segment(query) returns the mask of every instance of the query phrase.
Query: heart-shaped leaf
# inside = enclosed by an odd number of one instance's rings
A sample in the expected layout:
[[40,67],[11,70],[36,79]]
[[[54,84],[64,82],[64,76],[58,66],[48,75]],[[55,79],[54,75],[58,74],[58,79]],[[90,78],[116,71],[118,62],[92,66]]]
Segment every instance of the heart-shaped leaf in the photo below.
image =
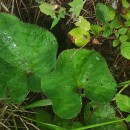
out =
[[63,118],[72,118],[74,117],[80,112],[82,104],[81,100],[82,90],[85,95],[85,96],[92,100],[99,102],[107,102],[111,100],[115,93],[116,88],[115,90],[116,85],[115,81],[112,76],[108,69],[107,65],[103,57],[96,52],[94,51],[90,51],[83,49],[77,50],[73,49],[71,50],[67,50],[62,53],[59,57],[56,65],[56,69],[50,74],[44,78],[43,77],[42,83],[42,87],[43,91],[52,101],[53,108],[55,113],[59,116]]
[[[19,101],[18,102],[26,96],[27,90],[27,83],[28,81],[29,88],[34,91],[40,91],[40,77],[41,77],[48,73],[54,68],[56,59],[57,47],[57,43],[55,38],[51,33],[46,30],[35,25],[27,24],[24,23],[19,21],[19,19],[12,15],[7,14],[3,13],[0,13],[0,58],[5,61],[7,66],[12,66],[14,71],[10,71],[10,67],[6,67],[8,68],[6,71],[4,67],[2,74],[0,76],[5,75],[4,73],[7,71],[9,79],[7,79],[10,89],[9,91],[13,98]],[[16,98],[17,93],[19,96],[20,100]],[[0,91],[3,91],[2,87],[1,87]],[[7,83],[3,82],[5,83],[7,87]],[[0,86],[3,86],[3,85],[0,84]],[[3,68],[3,64],[2,66],[1,67]]]

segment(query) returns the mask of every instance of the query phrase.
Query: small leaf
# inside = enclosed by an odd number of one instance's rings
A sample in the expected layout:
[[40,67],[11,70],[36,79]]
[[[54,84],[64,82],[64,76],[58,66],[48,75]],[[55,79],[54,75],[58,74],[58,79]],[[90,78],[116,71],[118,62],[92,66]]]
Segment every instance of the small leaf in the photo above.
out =
[[128,38],[128,36],[124,34],[125,35],[121,35],[119,38],[119,39],[121,43],[126,41]]
[[96,36],[100,36],[102,29],[99,25],[91,25],[91,29],[92,33]]
[[130,114],[130,97],[126,96],[127,95],[117,94],[115,97],[116,102],[117,106],[121,111],[125,112],[129,112]]
[[102,27],[103,32],[102,36],[104,37],[108,37],[112,34],[112,30],[107,24]]
[[130,20],[129,20],[125,22],[125,26],[128,27],[130,26]]
[[47,15],[49,15],[53,18],[55,18],[56,17],[55,12],[56,8],[57,10],[58,5],[52,5],[48,3],[45,2],[43,3],[39,6],[41,12]]
[[126,18],[124,19],[128,21],[130,20],[130,10],[128,10],[126,14],[122,14],[122,17]]
[[72,12],[72,14],[77,16],[78,17],[79,16],[81,11],[83,8],[83,3],[84,5],[83,0],[73,0],[73,1],[68,4],[71,6],[71,7],[69,11],[70,12]]
[[83,30],[88,31],[90,30],[90,24],[86,19],[85,20],[83,16],[79,16],[78,21],[74,24]]
[[44,3],[44,0],[35,0],[36,3],[40,4]]
[[109,21],[112,21],[114,19],[115,15],[115,10],[110,6],[108,6],[109,12]]
[[130,115],[128,115],[125,121],[128,122],[130,122]]
[[126,57],[125,58],[130,60],[130,42],[126,42],[122,43],[120,47],[122,56]]
[[85,45],[86,44],[90,41],[90,36],[89,32],[85,31],[79,27],[72,29],[69,33],[70,38],[73,38],[71,39],[74,44],[75,42],[75,45],[80,47],[81,46]]
[[54,18],[53,23],[52,21],[51,29],[58,23],[60,19],[65,17],[66,11],[66,9],[61,7],[58,13],[58,16]]
[[96,17],[103,23],[108,23],[106,22],[110,21],[110,19],[109,8],[105,5],[101,3],[97,3],[99,4],[96,4]]
[[122,4],[123,8],[128,8],[130,6],[129,2],[126,1],[128,0],[122,0]]
[[51,100],[47,99],[43,99],[45,100],[41,100],[31,103],[31,104],[24,107],[25,109],[38,107],[45,106],[52,105],[52,104]]
[[117,37],[120,37],[118,36],[126,33],[128,29],[126,28],[122,28],[118,30],[115,34]]
[[130,30],[129,28],[127,32],[128,38],[128,42],[130,42]]
[[120,43],[121,42],[117,39],[116,38],[113,42],[113,47],[117,47]]
[[121,21],[120,21],[118,17],[115,18],[115,19],[110,22],[109,27],[112,29],[117,29],[122,27],[123,25]]

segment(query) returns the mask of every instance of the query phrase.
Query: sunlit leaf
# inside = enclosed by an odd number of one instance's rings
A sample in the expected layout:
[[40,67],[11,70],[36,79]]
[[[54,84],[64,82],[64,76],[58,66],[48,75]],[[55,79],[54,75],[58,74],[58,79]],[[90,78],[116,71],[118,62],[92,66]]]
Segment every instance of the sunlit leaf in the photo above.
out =
[[81,46],[82,46],[86,44],[90,41],[90,36],[89,32],[88,32],[84,30],[79,27],[72,29],[69,33],[69,35],[73,43],[75,43],[75,45],[80,47]]
[[58,23],[61,18],[65,18],[66,10],[65,8],[60,8],[59,12],[57,17],[55,17],[52,23],[51,28],[51,29]]
[[88,31],[90,30],[90,24],[86,19],[85,20],[83,16],[79,16],[78,21],[74,24],[83,30]]
[[71,6],[71,7],[69,11],[70,12],[74,13],[72,14],[78,16],[79,16],[81,11],[83,8],[83,3],[84,5],[83,0],[73,0],[73,1],[68,4]]
[[47,15],[49,15],[53,18],[57,17],[56,16],[55,11],[56,8],[57,10],[58,5],[54,5],[44,2],[39,6],[41,12]]

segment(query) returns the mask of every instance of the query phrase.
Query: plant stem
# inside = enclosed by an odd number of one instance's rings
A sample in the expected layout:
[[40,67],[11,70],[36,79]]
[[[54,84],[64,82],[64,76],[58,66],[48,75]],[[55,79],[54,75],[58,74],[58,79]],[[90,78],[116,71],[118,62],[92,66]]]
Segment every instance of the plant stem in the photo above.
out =
[[126,81],[118,84],[118,85],[116,86],[121,87],[125,85],[130,85],[130,80]]
[[74,129],[71,130],[84,130],[88,129],[102,126],[111,124],[124,121],[126,119],[118,119],[120,120],[116,120],[102,123],[91,125],[78,128]]
[[120,94],[121,93],[130,85],[128,84],[126,84],[118,93]]

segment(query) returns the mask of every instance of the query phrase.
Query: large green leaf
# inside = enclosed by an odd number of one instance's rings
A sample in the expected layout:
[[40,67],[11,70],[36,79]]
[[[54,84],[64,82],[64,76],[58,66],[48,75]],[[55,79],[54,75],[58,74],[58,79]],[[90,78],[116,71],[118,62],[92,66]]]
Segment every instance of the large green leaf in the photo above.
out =
[[[1,72],[0,76],[7,76],[10,78],[5,78],[8,82],[8,86],[9,90],[8,91],[12,97],[13,98],[14,97],[13,101],[15,101],[15,98],[18,102],[23,99],[24,99],[27,93],[27,82],[28,84],[30,89],[34,91],[40,91],[40,78],[51,71],[52,71],[55,66],[56,57],[57,49],[57,43],[55,37],[48,31],[35,25],[27,24],[26,24],[22,22],[17,18],[15,16],[3,13],[0,13],[0,54],[1,62],[3,59],[6,63],[7,61],[6,65],[8,69],[3,68],[4,65],[0,66],[2,69],[0,70]],[[6,85],[6,81],[2,81],[0,84],[0,91],[4,91],[7,87],[1,87]],[[14,66],[11,72],[10,71],[10,66]],[[8,72],[8,75],[3,74]],[[18,96],[21,99],[17,99]]]
[[26,70],[27,73],[33,73],[35,72],[38,76],[42,76],[44,74],[48,73],[54,67],[56,54],[57,48],[57,44],[56,40],[52,34],[46,30],[35,25],[25,24],[19,21],[16,17],[6,14],[1,13],[0,16],[0,57],[6,61],[10,64],[14,66],[18,67],[24,70]]
[[43,79],[42,82],[42,87],[43,91],[52,101],[54,112],[59,116],[63,118],[71,118],[75,116],[80,112],[82,104],[81,99],[79,92],[82,88],[84,90],[84,94],[90,99],[99,102],[107,102],[111,100],[115,93],[115,89],[116,85],[115,81],[112,76],[108,69],[107,65],[103,57],[96,52],[94,51],[90,51],[83,49],[77,50],[73,49],[71,50],[67,50],[62,53],[59,57],[57,62],[55,71],[54,71]]
[[[113,121],[119,119],[115,116],[115,112],[114,108],[107,103],[102,103],[104,104],[94,102],[90,102],[90,103],[86,105],[84,116],[84,119],[87,125],[92,125],[101,123]],[[107,125],[103,125],[99,127],[92,128],[91,130],[127,130],[127,129],[124,123],[122,122],[117,122],[119,123],[115,123]]]

